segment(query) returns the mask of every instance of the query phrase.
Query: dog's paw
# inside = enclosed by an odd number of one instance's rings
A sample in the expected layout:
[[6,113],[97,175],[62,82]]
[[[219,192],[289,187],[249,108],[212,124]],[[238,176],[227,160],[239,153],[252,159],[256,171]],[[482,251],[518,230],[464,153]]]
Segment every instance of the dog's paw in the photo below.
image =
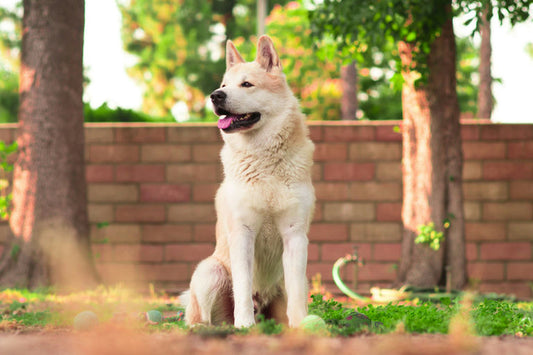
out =
[[255,320],[253,316],[251,317],[243,317],[235,318],[234,326],[237,328],[246,328],[255,325]]

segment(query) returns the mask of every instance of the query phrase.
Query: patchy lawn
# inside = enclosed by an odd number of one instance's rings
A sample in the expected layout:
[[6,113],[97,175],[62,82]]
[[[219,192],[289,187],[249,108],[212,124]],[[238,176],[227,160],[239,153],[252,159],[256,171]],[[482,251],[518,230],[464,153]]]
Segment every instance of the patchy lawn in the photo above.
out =
[[[354,314],[355,304],[337,302],[333,299],[324,300],[322,295],[313,295],[308,312],[321,316],[327,325],[313,333],[286,328],[270,320],[262,320],[252,328],[241,330],[228,326],[187,328],[182,319],[182,309],[176,298],[152,292],[150,296],[142,296],[122,288],[101,288],[92,291],[62,295],[47,291],[5,290],[0,292],[0,354],[117,354],[194,353],[309,354],[440,354],[533,354],[533,302],[518,303],[502,300],[487,300],[477,301],[471,296],[457,302],[446,297],[438,302],[405,301],[385,304],[359,304]],[[82,311],[92,311],[98,319],[97,325],[88,330],[74,329],[74,318]],[[156,310],[164,317],[157,323],[146,318],[147,310]]]

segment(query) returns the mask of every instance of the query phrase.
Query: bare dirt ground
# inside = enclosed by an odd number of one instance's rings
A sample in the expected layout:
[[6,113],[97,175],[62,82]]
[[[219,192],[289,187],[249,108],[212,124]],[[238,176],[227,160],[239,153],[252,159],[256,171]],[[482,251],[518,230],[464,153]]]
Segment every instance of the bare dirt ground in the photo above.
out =
[[280,354],[375,355],[395,355],[436,354],[449,355],[472,354],[495,355],[533,355],[533,337],[526,338],[512,337],[457,337],[441,335],[364,335],[348,338],[336,338],[295,334],[287,334],[280,336],[251,335],[241,336],[234,335],[223,339],[205,339],[198,336],[181,334],[177,332],[164,332],[151,333],[120,329],[99,329],[88,333],[64,332],[45,332],[29,334],[0,334],[0,354],[5,355],[15,354],[32,355],[52,354],[57,355],[66,354],[93,355],[130,354],[134,355],[155,354]]

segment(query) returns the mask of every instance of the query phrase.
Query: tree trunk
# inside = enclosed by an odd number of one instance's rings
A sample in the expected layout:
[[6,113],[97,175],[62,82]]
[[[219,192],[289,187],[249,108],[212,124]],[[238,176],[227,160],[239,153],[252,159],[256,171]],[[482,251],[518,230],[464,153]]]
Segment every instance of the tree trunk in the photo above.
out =
[[492,85],[491,62],[491,55],[492,51],[491,44],[491,32],[490,19],[486,18],[491,10],[489,8],[485,8],[482,17],[480,26],[481,42],[480,53],[479,76],[478,104],[477,118],[483,118],[490,119],[491,117],[493,106]]
[[341,111],[341,116],[342,120],[355,120],[358,106],[357,95],[357,70],[356,63],[355,61],[350,64],[341,67],[341,84],[342,88]]
[[84,156],[84,139],[82,89],[82,61],[84,14],[84,0],[24,0],[23,31],[21,54],[19,132],[18,140],[19,152],[14,171],[13,186],[13,210],[9,220],[13,237],[0,262],[0,284],[4,286],[39,287],[53,284],[63,288],[84,288],[94,286],[97,278],[91,255],[87,209]]
[[[462,156],[459,118],[460,114],[456,90],[456,80],[455,41],[451,16],[443,26],[441,36],[436,39],[432,45],[428,60],[428,81],[422,86],[415,86],[416,73],[408,69],[413,65],[412,53],[414,49],[411,44],[400,42],[399,49],[404,69],[403,73],[405,80],[402,94],[403,114],[403,197],[402,218],[404,226],[402,245],[402,254],[398,277],[398,283],[422,287],[428,287],[445,284],[445,265],[450,267],[452,287],[460,288],[466,283],[463,201],[461,185],[462,175]],[[436,230],[444,233],[445,238],[439,250],[435,251],[425,244],[415,244],[414,240],[419,233],[418,228],[433,222]],[[444,223],[448,219],[451,226],[445,230]]]

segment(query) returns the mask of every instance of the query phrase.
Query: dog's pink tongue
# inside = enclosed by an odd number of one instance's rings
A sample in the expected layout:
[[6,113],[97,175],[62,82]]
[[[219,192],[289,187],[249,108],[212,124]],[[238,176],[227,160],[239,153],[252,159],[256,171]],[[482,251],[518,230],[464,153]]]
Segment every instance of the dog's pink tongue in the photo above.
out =
[[233,116],[229,116],[218,120],[218,124],[217,124],[219,129],[225,129],[229,128],[233,120]]

